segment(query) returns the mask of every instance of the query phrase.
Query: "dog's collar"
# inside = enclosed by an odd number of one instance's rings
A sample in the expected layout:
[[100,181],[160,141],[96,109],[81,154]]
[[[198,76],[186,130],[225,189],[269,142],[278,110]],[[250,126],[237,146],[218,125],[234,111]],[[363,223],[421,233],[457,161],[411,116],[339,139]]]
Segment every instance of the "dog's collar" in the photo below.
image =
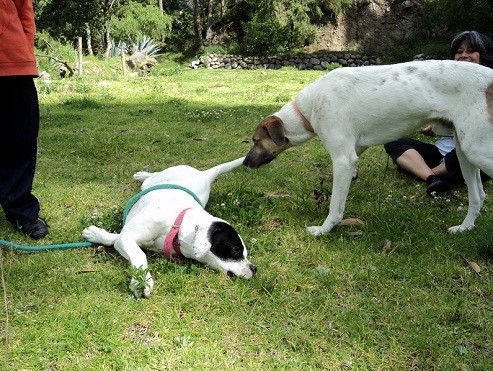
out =
[[293,100],[291,103],[295,111],[301,119],[304,127],[306,130],[312,133],[314,133],[314,130],[311,124],[310,123],[303,114],[299,108],[296,102],[296,100]]
[[178,255],[182,256],[180,245],[178,237],[178,233],[183,220],[185,213],[191,208],[187,208],[180,212],[165,239],[163,247],[163,251],[164,255],[168,258],[168,260],[172,261],[172,255],[173,249]]

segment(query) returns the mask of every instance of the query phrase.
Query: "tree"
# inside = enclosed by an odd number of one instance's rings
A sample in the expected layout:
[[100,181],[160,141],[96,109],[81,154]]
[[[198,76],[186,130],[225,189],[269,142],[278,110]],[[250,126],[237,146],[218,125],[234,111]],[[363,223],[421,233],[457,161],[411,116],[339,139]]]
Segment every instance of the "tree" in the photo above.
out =
[[207,12],[206,29],[206,43],[209,45],[212,39],[212,31],[213,13],[214,1],[212,0],[208,0]]
[[203,49],[204,44],[203,43],[202,30],[201,11],[198,0],[192,0],[193,10],[194,30],[196,42],[196,45],[199,50]]
[[54,0],[42,0],[38,6],[37,11],[37,25],[39,30],[49,32],[51,36],[59,40],[75,45],[77,37],[87,34],[87,27],[89,27],[92,39],[92,47],[100,52],[104,51],[108,43],[109,29],[109,20],[111,17],[113,9],[118,6],[121,0],[80,0],[76,1]]
[[156,5],[145,5],[131,0],[128,4],[121,6],[113,15],[110,20],[111,34],[114,39],[119,40],[133,40],[138,37],[147,36],[160,42],[164,41],[171,31],[171,27],[172,21],[171,17],[162,12]]
[[264,1],[257,11],[249,21],[244,24],[244,34],[243,43],[245,52],[252,54],[281,53],[291,50],[292,48],[301,47],[315,38],[316,27],[310,23],[308,1],[271,0],[269,1]]
[[427,0],[426,4],[429,14],[433,17],[432,24],[435,27],[445,27],[453,33],[465,30],[476,30],[493,37],[493,2],[490,0],[471,0],[467,1],[459,0]]
[[[75,45],[77,37],[91,34],[91,47],[99,53],[108,56],[112,43],[112,39],[121,40],[128,42],[139,37],[148,36],[160,42],[164,41],[171,31],[172,18],[161,10],[154,0],[150,6],[149,1],[115,0],[80,0],[76,1],[54,0],[41,0],[37,7],[38,15],[37,24],[40,31],[47,31],[56,39]],[[89,52],[89,44],[86,48]]]

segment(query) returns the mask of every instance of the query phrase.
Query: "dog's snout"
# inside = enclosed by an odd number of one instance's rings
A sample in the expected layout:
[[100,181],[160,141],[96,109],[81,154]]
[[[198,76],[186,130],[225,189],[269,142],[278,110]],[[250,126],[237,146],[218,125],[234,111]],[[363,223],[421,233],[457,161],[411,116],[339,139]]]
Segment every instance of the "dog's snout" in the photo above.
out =
[[254,156],[247,155],[244,161],[243,160],[243,165],[251,169],[258,169],[258,168],[271,162],[275,157],[275,156],[271,157],[263,156],[252,155]]
[[252,263],[251,265],[250,263],[249,268],[252,272],[252,275],[255,275],[257,271],[257,269]]
[[250,154],[250,152],[245,158],[243,162],[243,165],[251,169],[253,169],[258,168],[258,164],[257,166],[254,161],[252,161]]

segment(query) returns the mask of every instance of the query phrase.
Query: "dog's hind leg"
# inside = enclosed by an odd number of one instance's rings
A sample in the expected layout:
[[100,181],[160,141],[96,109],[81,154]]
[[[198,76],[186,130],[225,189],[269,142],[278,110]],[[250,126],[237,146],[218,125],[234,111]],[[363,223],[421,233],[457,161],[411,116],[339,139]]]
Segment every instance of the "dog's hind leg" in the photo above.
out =
[[461,148],[459,143],[456,143],[456,150],[462,173],[467,185],[468,191],[468,212],[462,224],[451,227],[447,230],[451,233],[461,232],[473,229],[475,226],[475,221],[480,212],[484,200],[486,196],[482,184],[479,168],[471,163],[465,156]]
[[143,182],[152,175],[155,173],[152,173],[143,171],[139,171],[141,172],[138,172],[133,175],[133,179],[138,181],[142,183]]
[[307,231],[314,236],[317,236],[329,232],[335,225],[339,224],[343,217],[346,199],[349,191],[352,178],[355,171],[357,156],[355,151],[352,156],[344,155],[337,158],[333,158],[333,182],[331,199],[330,201],[329,214],[324,222],[321,226],[311,226],[307,228]]

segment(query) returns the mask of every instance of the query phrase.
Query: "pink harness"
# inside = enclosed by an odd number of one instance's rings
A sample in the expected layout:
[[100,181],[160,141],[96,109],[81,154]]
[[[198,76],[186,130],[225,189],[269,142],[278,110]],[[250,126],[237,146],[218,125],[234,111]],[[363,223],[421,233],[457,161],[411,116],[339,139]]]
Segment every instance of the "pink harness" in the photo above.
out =
[[172,255],[173,250],[179,255],[183,256],[182,254],[178,237],[179,229],[182,223],[185,213],[191,208],[187,208],[180,212],[165,239],[163,247],[163,252],[166,257],[171,261],[173,260]]

